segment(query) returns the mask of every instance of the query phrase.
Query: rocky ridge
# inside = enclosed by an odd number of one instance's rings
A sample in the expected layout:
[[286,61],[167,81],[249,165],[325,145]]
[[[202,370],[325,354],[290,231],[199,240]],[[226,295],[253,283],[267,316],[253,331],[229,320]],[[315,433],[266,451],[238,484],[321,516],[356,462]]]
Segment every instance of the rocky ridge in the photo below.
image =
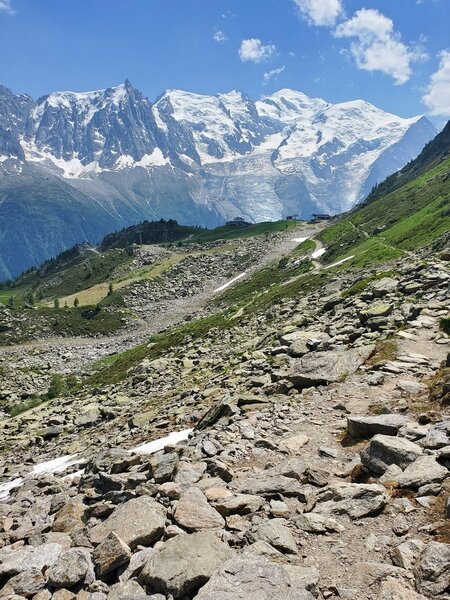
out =
[[[364,274],[337,273],[319,290],[298,298],[286,298],[263,313],[250,314],[238,327],[212,330],[198,341],[187,338],[155,360],[144,359],[121,383],[105,385],[95,391],[56,399],[22,415],[1,421],[2,455],[0,466],[3,498],[0,507],[0,597],[14,598],[102,600],[146,596],[156,599],[260,599],[365,598],[371,600],[414,600],[450,597],[449,508],[450,429],[444,385],[438,384],[449,365],[449,338],[440,328],[440,320],[448,315],[448,262],[431,255],[411,256],[390,266],[389,274],[361,281]],[[185,440],[173,446],[175,430]],[[162,444],[146,445],[162,437]]]

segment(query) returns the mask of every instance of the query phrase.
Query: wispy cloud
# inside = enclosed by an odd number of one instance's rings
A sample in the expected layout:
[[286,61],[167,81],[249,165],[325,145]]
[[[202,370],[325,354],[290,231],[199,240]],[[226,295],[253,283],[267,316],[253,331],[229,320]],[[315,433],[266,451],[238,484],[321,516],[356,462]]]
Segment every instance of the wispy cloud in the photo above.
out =
[[352,17],[338,26],[334,34],[337,38],[356,38],[349,48],[358,68],[369,71],[380,71],[392,77],[396,85],[401,85],[407,82],[412,74],[412,62],[427,60],[428,56],[421,46],[407,45],[402,41],[399,33],[395,31],[393,21],[375,9],[360,9]]
[[222,30],[216,30],[214,33],[213,38],[215,42],[222,43],[228,41],[229,38],[228,38]]
[[254,38],[242,40],[239,50],[239,55],[242,62],[249,62],[247,61],[258,63],[265,61],[275,54],[277,48],[272,44],[264,45],[260,39]]
[[344,10],[342,0],[293,0],[299,11],[300,15],[312,25],[333,27],[339,17],[343,14]]
[[16,13],[13,9],[11,4],[11,0],[0,0],[0,12],[7,12],[5,13],[12,15]]
[[427,92],[423,97],[423,101],[429,109],[431,115],[450,117],[450,50],[445,50],[440,53],[440,62],[438,70],[432,74],[428,87]]
[[263,78],[263,85],[267,85],[272,79],[276,79],[285,69],[284,65],[264,73]]

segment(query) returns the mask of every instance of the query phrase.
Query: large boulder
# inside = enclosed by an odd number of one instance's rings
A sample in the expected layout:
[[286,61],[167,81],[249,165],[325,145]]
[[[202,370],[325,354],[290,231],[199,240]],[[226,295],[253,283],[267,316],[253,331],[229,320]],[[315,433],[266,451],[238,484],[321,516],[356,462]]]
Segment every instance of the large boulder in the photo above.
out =
[[20,573],[35,570],[42,571],[54,565],[63,551],[63,547],[56,543],[47,543],[36,547],[31,546],[27,546],[16,548],[10,546],[0,549],[0,581],[11,577]]
[[119,538],[115,532],[111,532],[95,549],[93,555],[93,559],[97,576],[101,578],[122,565],[128,562],[132,555],[129,547]]
[[242,493],[262,496],[267,497],[276,496],[280,494],[287,497],[296,497],[303,502],[307,501],[304,488],[296,479],[282,475],[274,475],[262,472],[254,475],[244,476],[234,481],[235,487]]
[[396,436],[400,428],[407,423],[407,418],[404,416],[396,414],[382,414],[384,415],[370,416],[360,416],[352,415],[347,418],[347,428],[349,435],[356,439],[361,438],[368,438],[378,434],[393,436]]
[[313,600],[312,594],[305,589],[299,588],[296,582],[292,582],[287,572],[280,566],[262,557],[247,555],[234,558],[222,566],[219,570],[200,591],[194,600],[309,600]]
[[82,583],[92,583],[95,579],[94,571],[89,550],[85,548],[72,548],[62,553],[54,565],[48,570],[48,581],[51,586],[59,588],[69,588]]
[[174,513],[174,517],[177,523],[186,529],[192,531],[196,531],[206,529],[221,528],[225,526],[225,522],[223,518],[216,509],[210,506],[204,493],[199,488],[191,488],[181,494],[181,495]]
[[166,594],[171,594],[175,599],[187,595],[192,595],[207,582],[213,573],[222,566],[224,562],[232,558],[233,552],[227,544],[219,540],[213,532],[205,531],[186,535],[182,534],[170,539],[157,549],[144,566],[139,579],[146,583],[152,590]]
[[45,587],[47,580],[43,573],[37,569],[34,569],[20,573],[11,578],[7,583],[0,591],[0,597],[3,598],[15,596],[29,598],[34,596]]
[[231,494],[221,498],[216,499],[213,504],[215,509],[224,517],[234,514],[242,514],[255,513],[264,505],[265,501],[261,496],[246,494],[239,494],[233,495]]
[[335,514],[345,514],[354,519],[375,515],[382,511],[387,502],[387,495],[385,490],[381,485],[371,484],[355,484],[347,483],[329,486],[319,491],[317,497],[317,504],[313,512],[324,515]]
[[139,584],[136,580],[129,580],[125,582],[120,582],[116,584],[111,586],[106,600],[121,600],[125,598],[134,598],[147,597],[145,590]]
[[449,471],[435,460],[434,456],[428,455],[420,457],[410,465],[400,474],[395,477],[395,479],[401,488],[408,488],[417,489],[428,484],[441,482],[442,481],[449,476]]
[[95,545],[100,544],[113,530],[121,540],[132,549],[139,545],[150,545],[161,537],[165,526],[165,511],[161,505],[149,497],[145,496],[141,496],[118,506],[106,520],[93,527],[89,533],[89,539]]
[[354,373],[370,356],[374,350],[374,345],[369,345],[360,348],[309,353],[297,360],[292,360],[287,372],[282,374],[297,388],[305,388],[314,386],[325,385],[339,381],[349,375]]
[[415,571],[417,589],[428,597],[436,596],[445,592],[450,585],[450,544],[435,542],[429,542],[421,553],[418,560]]
[[422,448],[416,444],[404,438],[400,438],[387,435],[378,434],[372,438],[369,444],[361,453],[361,461],[363,465],[374,473],[380,475],[384,473],[390,465],[394,464],[403,469],[407,467],[417,459],[423,452]]
[[256,527],[252,535],[255,541],[256,540],[264,541],[283,553],[296,554],[297,550],[297,545],[294,537],[290,530],[278,519],[272,519],[270,520],[266,520]]
[[398,287],[398,280],[388,277],[384,277],[372,283],[372,291],[375,297],[382,297],[388,294],[396,291]]
[[380,588],[377,600],[426,600],[425,596],[419,594],[404,584],[393,577],[389,577],[386,581],[382,582]]

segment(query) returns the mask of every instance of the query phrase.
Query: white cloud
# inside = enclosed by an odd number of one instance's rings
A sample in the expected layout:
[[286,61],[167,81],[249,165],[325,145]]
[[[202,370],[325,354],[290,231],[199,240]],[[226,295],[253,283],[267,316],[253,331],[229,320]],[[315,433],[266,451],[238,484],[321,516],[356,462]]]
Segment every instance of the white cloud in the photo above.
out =
[[216,30],[213,37],[214,41],[218,42],[219,43],[228,41],[228,37],[224,34],[224,32],[220,30]]
[[9,14],[13,15],[14,14],[14,10],[12,8],[11,4],[11,0],[0,0],[0,11],[4,11]]
[[411,76],[413,62],[429,58],[420,46],[408,46],[401,41],[401,37],[394,29],[393,21],[375,9],[361,9],[356,12],[352,18],[339,25],[334,33],[337,38],[357,38],[357,41],[352,42],[350,49],[358,67],[368,71],[381,71],[391,76],[394,80],[396,85],[401,85],[407,82]]
[[285,70],[285,66],[284,65],[264,73],[263,78],[263,85],[267,85],[273,78],[275,78]]
[[342,15],[344,10],[342,0],[294,0],[295,3],[299,10],[301,15],[312,25],[321,26],[326,26],[333,27],[338,17]]
[[243,62],[249,61],[257,63],[262,62],[274,55],[276,51],[276,47],[272,44],[264,45],[260,39],[254,38],[242,40],[239,50],[239,56]]
[[442,116],[450,116],[450,50],[445,50],[440,53],[440,62],[438,70],[431,76],[427,91],[427,93],[423,96],[423,100],[429,109],[431,115]]

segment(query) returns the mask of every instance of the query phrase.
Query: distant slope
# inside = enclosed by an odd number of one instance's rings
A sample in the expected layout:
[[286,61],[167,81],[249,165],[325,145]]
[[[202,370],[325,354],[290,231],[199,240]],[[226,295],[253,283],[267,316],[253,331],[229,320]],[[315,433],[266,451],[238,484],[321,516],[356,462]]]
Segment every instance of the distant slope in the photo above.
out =
[[438,164],[450,156],[450,120],[444,128],[434,139],[427,143],[418,157],[410,162],[398,172],[391,175],[380,184],[370,193],[365,202],[366,203],[370,202],[399,188],[433,166]]
[[446,127],[433,141],[428,144],[417,158],[395,176],[391,176],[374,190],[363,205],[354,209],[321,233],[321,239],[328,246],[324,261],[331,262],[350,255],[356,255],[351,264],[356,267],[368,265],[404,255],[408,252],[423,248],[450,231],[450,122]]
[[98,284],[108,283],[121,276],[130,269],[134,253],[132,246],[178,243],[189,244],[201,244],[221,240],[230,240],[257,236],[297,227],[299,223],[293,220],[261,223],[243,227],[225,225],[214,229],[202,229],[198,227],[188,227],[180,225],[175,220],[144,221],[144,222],[107,235],[98,246],[76,245],[41,264],[24,272],[13,280],[0,285],[0,302],[6,303],[11,296],[17,297],[18,302],[29,300],[31,293],[35,301],[69,296],[91,288]]

